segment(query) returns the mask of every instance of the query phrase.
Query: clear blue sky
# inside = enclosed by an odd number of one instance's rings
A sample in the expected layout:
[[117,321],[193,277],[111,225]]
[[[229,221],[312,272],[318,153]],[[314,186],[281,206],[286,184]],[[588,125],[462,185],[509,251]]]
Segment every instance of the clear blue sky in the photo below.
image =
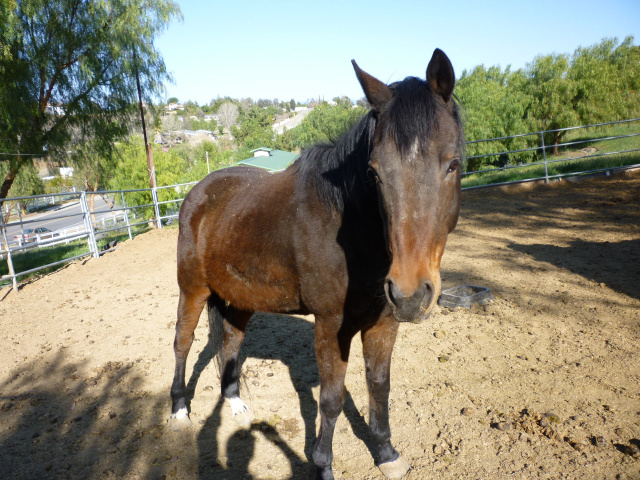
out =
[[451,59],[457,75],[478,65],[522,68],[539,54],[572,53],[578,46],[591,46],[606,37],[617,37],[620,41],[631,34],[640,45],[640,0],[547,0],[449,1],[413,0],[324,0],[320,2],[285,0],[260,1],[244,0],[177,0],[184,15],[184,22],[175,22],[155,41],[176,83],[167,85],[167,98],[175,96],[182,102],[193,100],[202,105],[219,96],[262,98],[300,101],[321,97],[328,99],[344,94],[354,100],[363,97],[349,60],[355,59],[361,68],[385,82],[400,80],[407,76],[424,76],[433,48],[440,47]]

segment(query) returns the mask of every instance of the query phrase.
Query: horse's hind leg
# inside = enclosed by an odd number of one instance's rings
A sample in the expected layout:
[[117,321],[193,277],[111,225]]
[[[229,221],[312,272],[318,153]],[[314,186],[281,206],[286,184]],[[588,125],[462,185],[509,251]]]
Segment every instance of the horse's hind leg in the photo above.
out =
[[410,466],[398,453],[391,444],[391,436],[388,404],[390,388],[390,366],[392,353],[398,329],[398,323],[390,316],[383,316],[376,324],[362,332],[363,354],[365,361],[367,384],[369,393],[370,413],[369,426],[371,435],[377,446],[378,452],[378,465],[383,474],[388,478],[401,478],[409,470]]
[[219,300],[215,307],[210,300],[210,308],[209,312],[211,326],[214,331],[219,332],[222,328],[222,347],[219,353],[219,361],[221,376],[221,393],[230,405],[234,421],[241,426],[249,426],[253,420],[253,413],[240,397],[239,392],[239,379],[241,368],[238,358],[239,350],[244,338],[246,328],[253,312],[240,311],[230,306],[225,308]]
[[176,332],[174,343],[174,351],[176,363],[174,377],[171,389],[172,407],[171,422],[174,427],[178,428],[190,424],[185,396],[186,392],[185,378],[186,362],[194,337],[194,332],[207,299],[211,293],[208,289],[204,288],[194,292],[185,292],[181,288],[177,315]]

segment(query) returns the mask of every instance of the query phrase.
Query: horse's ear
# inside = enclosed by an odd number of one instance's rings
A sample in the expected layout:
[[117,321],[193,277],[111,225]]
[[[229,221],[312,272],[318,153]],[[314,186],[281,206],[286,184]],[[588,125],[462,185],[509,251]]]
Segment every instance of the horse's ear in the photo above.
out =
[[455,76],[452,64],[446,55],[442,50],[436,48],[430,61],[427,68],[427,85],[432,92],[441,96],[446,103],[450,99],[454,89],[455,83]]
[[384,110],[392,97],[392,91],[388,86],[379,80],[360,69],[355,60],[351,60],[360,84],[367,99],[373,110],[379,112]]

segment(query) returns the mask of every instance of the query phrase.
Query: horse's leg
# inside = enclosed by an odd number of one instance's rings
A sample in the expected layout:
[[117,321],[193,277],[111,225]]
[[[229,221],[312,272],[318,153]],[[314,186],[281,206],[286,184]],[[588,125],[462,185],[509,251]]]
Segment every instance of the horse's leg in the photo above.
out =
[[181,288],[177,315],[176,332],[174,343],[174,351],[176,363],[174,377],[171,389],[172,405],[171,423],[174,428],[179,428],[190,424],[185,396],[186,392],[185,378],[186,362],[194,337],[194,332],[198,322],[205,303],[211,291],[204,288],[197,291],[185,292]]
[[320,430],[312,456],[313,461],[317,468],[316,479],[321,480],[333,480],[332,465],[333,456],[332,447],[332,442],[336,421],[343,408],[345,397],[345,389],[344,385],[351,340],[354,333],[348,333],[341,329],[341,318],[333,317],[329,318],[316,318],[315,325],[315,344],[317,361],[320,378],[320,396],[319,407],[321,419]]
[[223,344],[220,353],[221,391],[231,408],[234,421],[239,425],[245,427],[250,425],[254,417],[252,412],[239,395],[239,379],[241,366],[238,360],[239,350],[244,338],[247,325],[254,312],[237,311],[234,307],[227,307],[222,323],[223,335]]
[[378,453],[378,465],[383,474],[388,478],[401,478],[409,470],[410,466],[398,453],[392,445],[390,440],[391,436],[388,403],[390,388],[390,366],[392,353],[398,329],[398,323],[390,316],[384,316],[375,324],[361,333],[365,363],[367,384],[369,393],[370,413],[369,426],[371,435],[377,445]]

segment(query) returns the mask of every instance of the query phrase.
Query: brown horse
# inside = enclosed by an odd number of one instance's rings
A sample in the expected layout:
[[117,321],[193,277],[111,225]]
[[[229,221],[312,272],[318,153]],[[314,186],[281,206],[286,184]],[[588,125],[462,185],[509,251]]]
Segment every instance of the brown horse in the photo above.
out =
[[453,94],[455,79],[451,62],[441,50],[436,49],[427,68],[426,81],[413,77],[387,86],[352,63],[371,109],[346,135],[332,145],[316,146],[304,152],[295,163],[281,173],[272,174],[252,167],[233,167],[211,173],[191,190],[180,209],[178,252],[178,279],[180,294],[174,349],[176,366],[172,389],[172,422],[189,421],[185,393],[185,365],[203,305],[208,304],[211,323],[221,325],[222,345],[219,355],[222,391],[239,423],[250,423],[253,417],[247,405],[240,399],[238,354],[250,317],[257,311],[315,315],[315,347],[321,385],[319,407],[322,422],[312,456],[319,479],[332,479],[332,436],[345,399],[344,382],[352,337],[361,332],[370,406],[370,433],[377,447],[379,468],[390,478],[401,478],[410,467],[391,444],[388,405],[390,386],[390,362],[399,322],[419,322],[428,316],[440,293],[440,264],[448,234],[456,227],[460,207],[460,173],[464,142],[460,118]]

